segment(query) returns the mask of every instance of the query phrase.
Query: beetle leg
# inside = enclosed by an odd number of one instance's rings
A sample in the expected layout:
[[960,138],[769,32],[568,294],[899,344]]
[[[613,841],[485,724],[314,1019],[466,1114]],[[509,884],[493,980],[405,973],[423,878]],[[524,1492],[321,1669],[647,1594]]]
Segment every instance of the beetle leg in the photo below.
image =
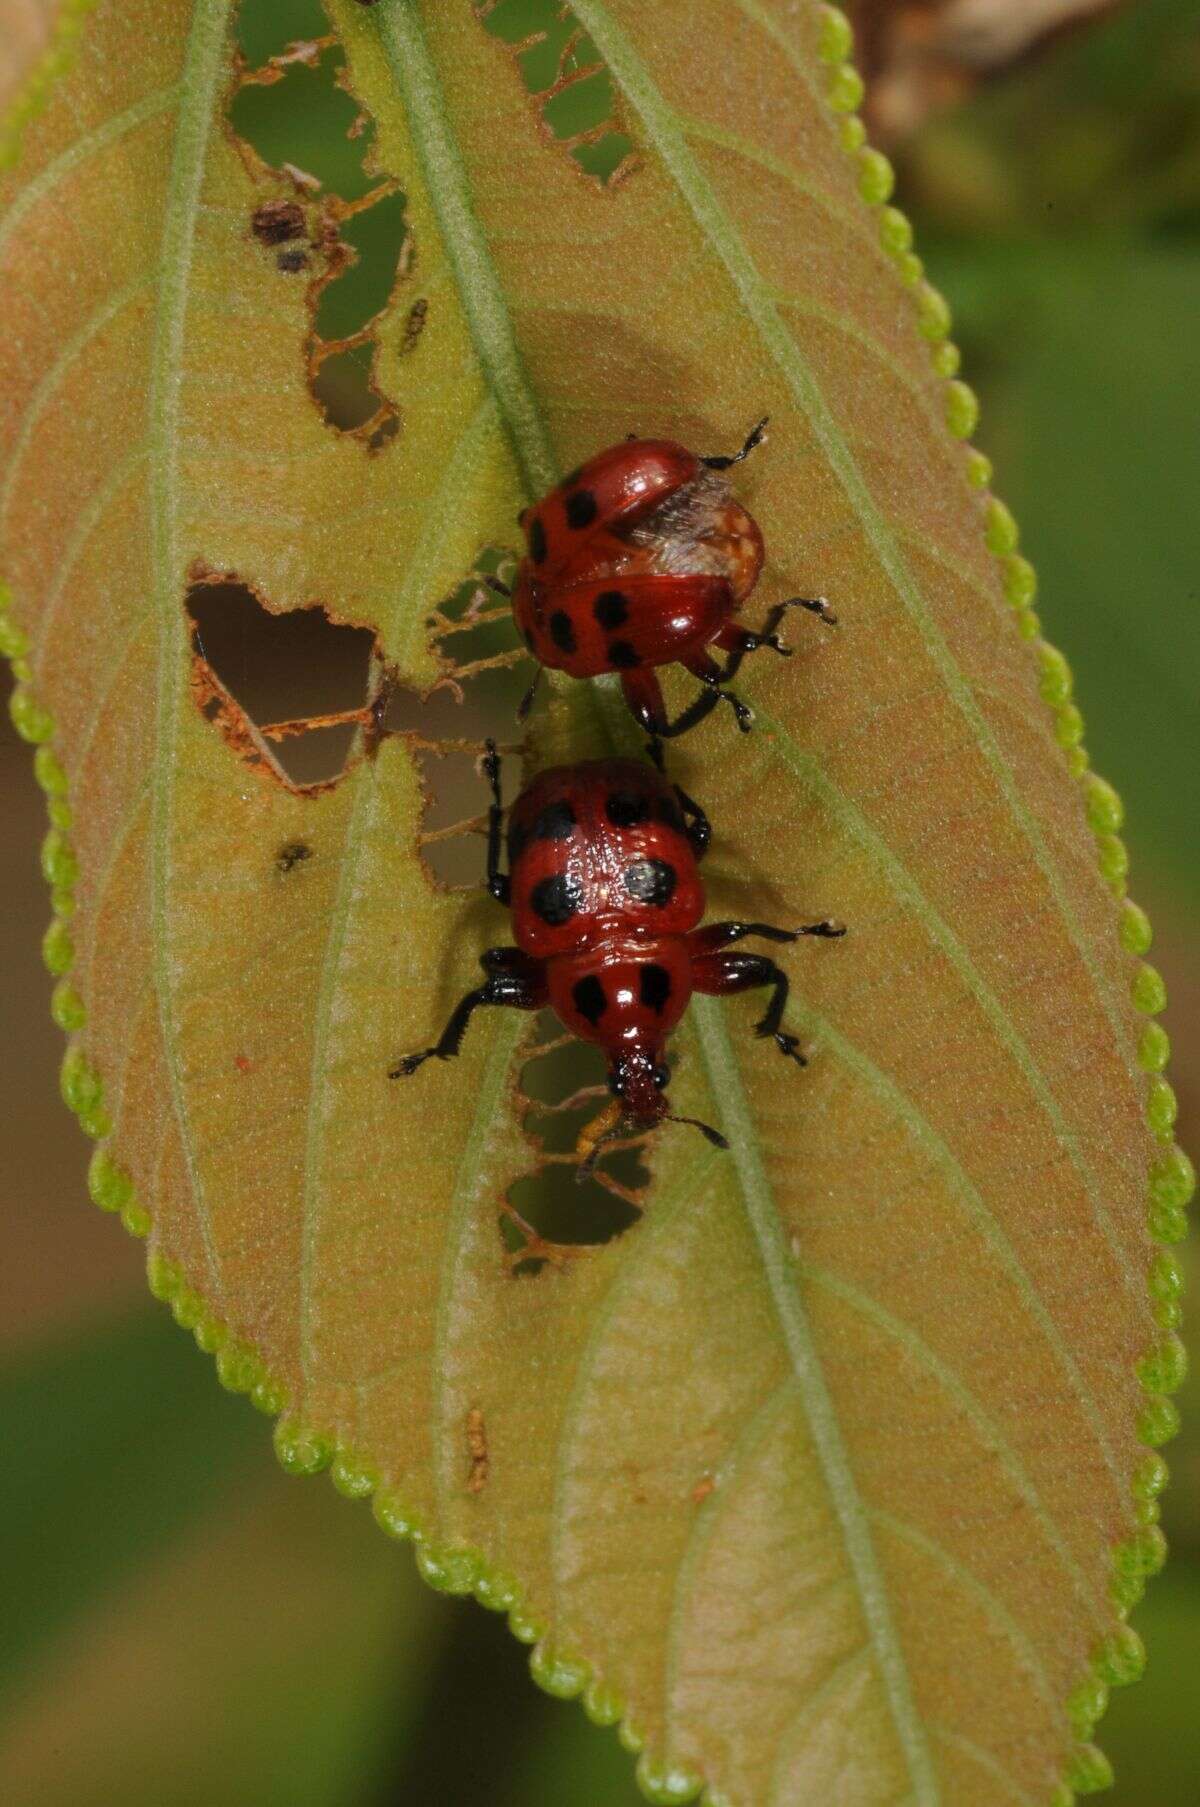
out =
[[799,607],[816,615],[828,626],[836,625],[839,619],[824,597],[811,598],[794,597],[787,599],[778,606],[782,608]]
[[773,1039],[781,1052],[803,1066],[808,1063],[799,1048],[799,1038],[780,1028],[789,990],[789,981],[786,974],[774,961],[762,955],[731,953],[707,953],[694,958],[691,967],[693,986],[697,991],[710,995],[727,995],[764,986],[771,986],[772,994],[764,1015],[754,1027],[758,1037]]
[[774,605],[768,614],[761,630],[748,630],[733,622],[726,622],[714,636],[712,643],[730,654],[719,680],[726,685],[735,677],[744,655],[767,646],[786,658],[792,656],[793,649],[782,640],[777,631],[788,608],[799,606],[815,614],[827,625],[835,625],[838,619],[824,599],[791,598]]
[[680,662],[707,687],[707,699],[703,696],[679,717],[670,732],[677,734],[685,731],[708,713],[713,704],[713,698],[726,702],[732,707],[740,730],[748,733],[753,721],[752,711],[735,693],[722,687],[727,675],[703,650],[683,655]]
[[494,741],[489,738],[486,743],[486,750],[483,761],[483,769],[491,790],[493,800],[488,813],[487,867],[486,886],[491,896],[504,905],[509,905],[511,888],[509,876],[501,872],[500,865],[503,810],[500,785],[501,760]]
[[748,434],[740,450],[732,455],[718,455],[702,457],[698,461],[707,468],[717,471],[724,471],[745,460],[756,447],[763,442],[769,417],[763,417]]
[[533,705],[543,672],[543,667],[538,665],[533,679],[517,708],[516,715],[517,722],[524,722],[528,716]]
[[[480,965],[486,974],[511,973],[526,974],[531,964],[530,957],[517,947],[508,945],[502,945],[486,949],[480,957]],[[534,975],[528,974],[532,979]]]
[[674,784],[673,789],[685,818],[685,831],[698,859],[704,856],[711,839],[711,827],[704,809],[678,785]]
[[792,650],[780,638],[777,630],[784,617],[787,605],[780,603],[771,609],[761,631],[748,630],[733,622],[726,622],[714,637],[713,643],[730,655],[720,673],[720,682],[729,683],[735,677],[746,654],[768,647],[785,657],[792,657]]
[[411,1075],[429,1058],[450,1059],[458,1054],[464,1034],[474,1010],[483,1005],[501,1006],[526,1010],[539,1010],[545,1002],[546,992],[542,962],[532,960],[516,948],[498,948],[487,951],[482,962],[491,975],[483,985],[465,994],[452,1013],[438,1042],[428,1048],[405,1057],[388,1073],[392,1079]]
[[651,738],[650,755],[661,768],[661,749],[655,752],[655,743],[661,739],[675,738],[696,726],[723,700],[734,709],[741,731],[749,731],[753,716],[748,707],[731,693],[719,688],[714,675],[698,668],[702,659],[715,675],[718,669],[703,655],[690,655],[683,663],[709,687],[673,721],[669,720],[658,681],[651,670],[622,671],[621,678],[624,695],[632,713]]
[[689,948],[693,956],[705,956],[749,936],[756,936],[778,943],[791,943],[805,936],[831,939],[840,938],[846,934],[845,927],[829,919],[822,919],[793,930],[785,929],[765,923],[734,920],[714,923],[692,931],[687,937]]

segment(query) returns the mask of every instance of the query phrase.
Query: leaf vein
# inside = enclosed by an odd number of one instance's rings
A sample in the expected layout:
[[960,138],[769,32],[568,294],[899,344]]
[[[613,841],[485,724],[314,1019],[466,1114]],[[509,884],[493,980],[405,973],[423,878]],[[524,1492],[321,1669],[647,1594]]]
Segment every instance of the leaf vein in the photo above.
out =
[[175,139],[166,192],[160,258],[161,286],[152,351],[148,403],[150,449],[150,546],[153,592],[160,617],[151,870],[153,968],[168,1089],[211,1282],[218,1300],[223,1296],[222,1276],[200,1165],[192,1136],[175,1015],[171,880],[176,755],[187,655],[185,620],[179,592],[179,504],[178,443],[183,352],[196,222],[211,122],[219,106],[231,0],[196,0],[185,54]]
[[906,608],[954,704],[964,716],[1012,818],[1029,845],[1036,865],[1083,962],[1125,1068],[1136,1079],[1129,1024],[1119,1010],[1050,858],[1042,830],[1020,794],[1010,768],[972,692],[905,561],[889,525],[877,505],[812,371],[778,312],[751,256],[687,145],[676,120],[658,92],[629,39],[598,0],[582,0],[577,11],[645,129],[699,228],[727,273],[763,343],[806,416],[831,468],[856,512],[880,566]]

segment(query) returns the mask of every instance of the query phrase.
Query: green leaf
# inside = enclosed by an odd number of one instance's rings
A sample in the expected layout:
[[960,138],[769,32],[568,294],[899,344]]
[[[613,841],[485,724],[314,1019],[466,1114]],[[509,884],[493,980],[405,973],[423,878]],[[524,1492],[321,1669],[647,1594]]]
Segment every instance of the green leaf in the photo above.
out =
[[[231,138],[231,6],[170,0],[148,31],[127,6],[106,5],[35,135],[0,229],[10,320],[0,376],[15,403],[1,497],[20,726],[59,814],[44,859],[63,923],[49,951],[87,1014],[64,1065],[64,1097],[101,1143],[92,1194],[151,1241],[151,1284],[260,1406],[283,1411],[275,1442],[284,1465],[365,1492],[434,1585],[508,1608],[542,1685],[622,1729],[651,1799],[728,1801],[1047,1800],[1061,1776],[1097,1780],[1098,1661],[1134,1673],[1118,1622],[1162,1557],[1145,1448],[1172,1433],[1173,1406],[1138,1380],[1177,1374],[1173,1300],[1152,1319],[1147,1216],[1174,1238],[1192,1182],[1143,1018],[1162,1006],[1142,914],[1126,908],[1117,794],[1088,775],[1066,662],[1041,644],[1015,523],[961,437],[974,421],[939,294],[922,281],[884,159],[861,145],[840,14],[768,0],[698,0],[686,9],[574,0],[638,162],[607,187],[558,141],[507,42],[464,3],[330,0],[377,170],[403,190],[412,252],[370,334],[373,377],[400,427],[372,450],[323,409],[311,387],[312,300],[333,263],[297,283],[251,229],[264,202],[302,204],[312,257],[333,259],[344,209]],[[712,721],[672,766],[713,815],[710,909],[793,920],[836,910],[853,933],[796,952],[791,1016],[814,1052],[802,1077],[753,1038],[747,1001],[693,1005],[673,1095],[726,1133],[728,1156],[664,1132],[647,1151],[641,1220],[568,1262],[514,1274],[501,1233],[502,1201],[534,1177],[568,1219],[578,1197],[554,1150],[522,1020],[479,1022],[458,1061],[391,1085],[395,1055],[430,1039],[499,923],[431,882],[420,855],[424,713],[320,788],[289,783],[271,742],[193,650],[187,588],[246,585],[273,613],[314,605],[376,633],[380,660],[415,688],[447,671],[427,618],[512,531],[514,509],[585,454],[635,428],[731,448],[764,412],[773,436],[742,484],[771,552],[761,599],[829,593],[843,626],[745,678],[755,733]],[[609,685],[560,688],[529,737],[533,761],[637,744]],[[484,731],[475,701],[426,761]]]
[[[1180,833],[1179,792],[1168,776],[1200,762],[1200,728],[1192,702],[1194,673],[1200,668],[1200,617],[1194,573],[1200,560],[1200,535],[1189,511],[1178,508],[1177,475],[1190,456],[1194,430],[1190,402],[1200,371],[1190,324],[1200,306],[1200,269],[1194,254],[1169,244],[1137,245],[1123,239],[1096,244],[1008,245],[983,250],[949,246],[938,259],[968,341],[984,333],[1002,348],[984,391],[989,442],[1003,467],[1014,472],[1012,498],[1043,580],[1048,626],[1072,648],[1100,769],[1118,771],[1142,852],[1186,902],[1197,903],[1194,837]],[[1090,448],[1086,460],[1068,452],[1064,429],[1069,421],[1072,443]],[[1157,397],[1152,422],[1146,411],[1149,396]]]

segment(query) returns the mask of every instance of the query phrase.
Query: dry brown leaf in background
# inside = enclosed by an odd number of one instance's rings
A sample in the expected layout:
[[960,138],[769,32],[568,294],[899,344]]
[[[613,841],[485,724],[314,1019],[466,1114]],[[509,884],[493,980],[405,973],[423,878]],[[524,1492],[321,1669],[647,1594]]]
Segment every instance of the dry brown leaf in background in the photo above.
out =
[[966,98],[981,81],[999,75],[1014,62],[1072,29],[1110,12],[1124,0],[855,0],[846,7],[855,24],[857,59],[868,88],[865,109],[875,139],[892,144],[910,135],[929,114]]

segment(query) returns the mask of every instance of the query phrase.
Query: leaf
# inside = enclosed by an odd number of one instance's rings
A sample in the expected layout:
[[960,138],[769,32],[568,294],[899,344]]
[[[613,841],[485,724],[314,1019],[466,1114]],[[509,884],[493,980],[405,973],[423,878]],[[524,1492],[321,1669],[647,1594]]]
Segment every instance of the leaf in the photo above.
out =
[[[572,12],[609,74],[639,165],[605,190],[552,137],[509,49],[463,6],[330,4],[381,168],[404,185],[412,271],[377,324],[378,376],[402,427],[377,454],[326,422],[304,382],[307,300],[253,241],[249,216],[285,180],[258,172],[227,134],[230,8],[220,0],[101,7],[81,66],[39,125],[0,234],[9,310],[4,530],[15,603],[16,713],[58,814],[45,858],[62,918],[47,942],[62,1018],[87,1017],[63,1069],[66,1097],[100,1141],[92,1194],[151,1240],[150,1282],[262,1408],[284,1410],[276,1444],[285,1466],[367,1492],[433,1584],[507,1608],[543,1685],[623,1728],[653,1799],[733,1802],[1046,1801],[1065,1770],[1078,1790],[1106,1773],[1087,1737],[1110,1681],[1136,1673],[1141,1645],[1120,1620],[1161,1558],[1155,1501],[1180,1367],[1175,1269],[1148,1237],[1177,1238],[1191,1170],[1171,1142],[1165,1052],[1144,916],[1126,906],[1116,793],[1088,776],[1065,661],[1038,641],[1031,574],[981,458],[955,442],[974,425],[939,296],[922,282],[882,157],[860,148],[841,16],[762,0],[698,0],[686,9],[576,0]],[[506,1190],[538,1165],[513,1096],[526,1026],[501,1014],[474,1027],[460,1060],[396,1087],[387,1067],[438,1028],[498,921],[430,883],[416,852],[423,806],[414,741],[394,734],[320,790],[289,788],[268,742],[208,680],[189,697],[188,581],[236,577],[275,611],[312,605],[377,631],[381,656],[414,686],[442,672],[424,622],[488,548],[511,544],[513,510],[581,456],[636,426],[719,449],[769,411],[773,438],[744,481],[772,554],[762,599],[827,591],[844,625],[747,679],[756,732],[709,724],[677,767],[715,821],[709,908],[790,919],[836,909],[852,935],[796,952],[791,1017],[814,1047],[802,1077],[753,1040],[747,1002],[693,1004],[675,1092],[726,1132],[730,1155],[660,1136],[641,1221],[559,1270],[512,1276],[498,1227]],[[604,685],[564,689],[535,729],[535,758],[620,745],[626,721]],[[403,327],[408,297],[428,303],[416,354]]]

